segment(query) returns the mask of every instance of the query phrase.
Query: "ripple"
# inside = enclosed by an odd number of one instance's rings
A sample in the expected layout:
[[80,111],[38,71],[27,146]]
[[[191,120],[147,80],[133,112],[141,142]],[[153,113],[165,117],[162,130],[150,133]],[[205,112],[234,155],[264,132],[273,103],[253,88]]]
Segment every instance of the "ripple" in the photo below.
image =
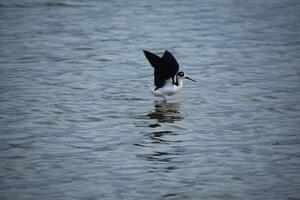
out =
[[76,47],[72,47],[72,50],[79,51],[91,51],[95,50],[95,48],[88,46],[80,46]]
[[117,100],[132,101],[142,101],[146,99],[136,97],[132,97],[124,95],[107,95],[103,96],[104,99],[113,100]]
[[70,8],[75,7],[73,8],[80,7],[90,7],[89,5],[79,4],[62,3],[60,2],[28,2],[25,4],[1,4],[0,8],[1,7],[6,7],[11,8],[9,7],[24,8],[44,8],[42,7],[51,8]]

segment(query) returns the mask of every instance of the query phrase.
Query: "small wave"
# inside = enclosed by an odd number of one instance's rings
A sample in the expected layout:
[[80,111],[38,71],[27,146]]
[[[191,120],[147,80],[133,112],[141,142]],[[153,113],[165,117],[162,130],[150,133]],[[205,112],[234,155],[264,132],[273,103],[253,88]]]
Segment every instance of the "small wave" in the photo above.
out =
[[131,97],[123,95],[118,95],[116,96],[106,96],[102,97],[105,99],[112,100],[121,100],[136,101],[142,101],[146,99],[135,97]]
[[78,4],[74,4],[58,2],[36,2],[34,3],[28,3],[14,4],[10,4],[4,5],[6,4],[0,4],[0,7],[7,8],[41,8],[45,7],[50,8],[48,7],[57,8],[65,8],[87,7],[91,7],[90,5]]

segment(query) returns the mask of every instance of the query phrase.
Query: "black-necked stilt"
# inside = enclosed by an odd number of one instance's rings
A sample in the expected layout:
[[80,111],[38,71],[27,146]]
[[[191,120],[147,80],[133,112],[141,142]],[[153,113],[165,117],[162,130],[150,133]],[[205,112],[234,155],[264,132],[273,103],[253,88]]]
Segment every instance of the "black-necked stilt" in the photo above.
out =
[[166,50],[163,55],[164,56],[160,57],[148,51],[144,50],[143,50],[146,57],[154,69],[154,83],[155,87],[152,89],[150,89],[152,93],[156,96],[158,96],[163,97],[166,101],[166,96],[170,96],[176,94],[183,86],[183,79],[188,79],[192,81],[197,82],[196,81],[186,76],[186,75],[183,71],[179,71],[179,65],[178,63],[172,54]]

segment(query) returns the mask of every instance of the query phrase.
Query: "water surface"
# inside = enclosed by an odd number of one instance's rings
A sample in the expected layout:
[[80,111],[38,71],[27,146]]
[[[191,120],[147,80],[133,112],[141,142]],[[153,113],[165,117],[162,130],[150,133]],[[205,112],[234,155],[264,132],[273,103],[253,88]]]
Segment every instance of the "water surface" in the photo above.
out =
[[[300,57],[300,3],[296,1],[223,1],[219,0],[203,1],[90,1],[2,0],[0,4],[0,167],[0,199],[173,199],[300,199]],[[184,71],[199,83],[185,81],[183,91],[164,102],[150,94],[144,85],[151,85],[153,80],[151,67],[143,55],[143,48],[161,54],[167,49],[174,54]]]

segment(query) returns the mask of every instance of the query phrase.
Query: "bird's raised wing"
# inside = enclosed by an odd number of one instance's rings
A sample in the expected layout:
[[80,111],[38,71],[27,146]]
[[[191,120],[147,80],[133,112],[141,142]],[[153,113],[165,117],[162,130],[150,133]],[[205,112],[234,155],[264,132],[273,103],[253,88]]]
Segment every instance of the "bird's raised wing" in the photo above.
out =
[[168,66],[168,68],[173,77],[175,76],[179,69],[179,65],[176,59],[175,58],[169,51],[165,50],[164,55],[163,53],[162,59],[167,63],[168,63],[169,68]]
[[175,76],[179,69],[179,66],[176,60],[170,52],[166,51],[164,53],[162,58],[148,51],[144,50],[144,53],[146,57],[154,69],[154,83],[157,89],[158,88],[163,87],[164,84],[166,80]]

